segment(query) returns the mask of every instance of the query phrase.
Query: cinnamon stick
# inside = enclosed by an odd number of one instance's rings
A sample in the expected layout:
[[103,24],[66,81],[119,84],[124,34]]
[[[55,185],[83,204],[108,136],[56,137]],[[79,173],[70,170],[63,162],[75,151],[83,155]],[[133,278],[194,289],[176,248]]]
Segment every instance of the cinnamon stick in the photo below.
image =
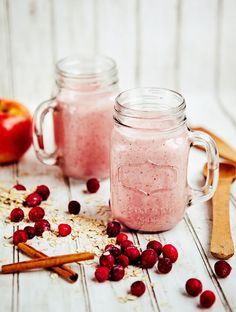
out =
[[[59,276],[72,283],[78,280],[78,274],[72,270],[71,269],[69,266],[63,265],[61,266],[59,266],[48,268],[48,270],[56,272]],[[24,253],[32,258],[41,258],[48,257],[48,256],[40,251],[39,251],[31,246],[30,246],[25,243],[19,243],[18,245],[18,249],[22,251]]]
[[57,266],[62,265],[68,263],[83,261],[94,259],[94,254],[86,252],[82,253],[70,254],[65,255],[49,257],[40,258],[16,263],[4,265],[2,267],[2,273],[6,274],[7,273],[12,273],[26,271],[39,268],[48,268]]

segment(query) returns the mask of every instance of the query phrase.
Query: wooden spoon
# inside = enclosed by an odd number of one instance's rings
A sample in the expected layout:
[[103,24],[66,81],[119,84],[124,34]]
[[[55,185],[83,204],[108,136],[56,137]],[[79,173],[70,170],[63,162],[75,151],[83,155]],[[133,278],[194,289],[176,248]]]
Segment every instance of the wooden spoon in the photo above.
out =
[[[236,168],[233,164],[227,163],[220,163],[219,172],[219,181],[217,189],[214,195],[212,200],[213,210],[213,220],[211,241],[210,248],[211,254],[215,257],[221,259],[227,259],[233,256],[234,252],[234,244],[232,238],[230,226],[229,206],[230,198],[230,188],[232,182],[236,176]],[[207,165],[205,165],[203,171],[205,178],[207,175]]]
[[[223,158],[233,162],[236,166],[236,150],[226,143],[220,138],[213,133],[206,129],[202,127],[194,127],[193,130],[205,132],[211,136],[216,143],[219,151],[219,155]],[[202,147],[197,145],[196,147],[200,149],[204,149]]]

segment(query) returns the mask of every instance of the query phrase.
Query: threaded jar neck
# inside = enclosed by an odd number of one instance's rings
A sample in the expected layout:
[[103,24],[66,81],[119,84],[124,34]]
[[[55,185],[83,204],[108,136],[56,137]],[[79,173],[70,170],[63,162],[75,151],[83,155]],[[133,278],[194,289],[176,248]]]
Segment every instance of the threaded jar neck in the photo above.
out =
[[185,111],[186,106],[185,101],[181,94],[168,89],[158,88],[135,88],[122,92],[116,97],[114,119],[118,124],[133,128],[153,129],[157,129],[160,131],[167,131],[175,129],[184,124],[186,120]]
[[69,56],[57,62],[56,67],[56,82],[59,88],[66,88],[83,92],[89,92],[98,91],[99,88],[112,86],[118,82],[118,76],[117,69],[115,61],[108,57],[104,56],[97,55],[87,56],[73,55],[75,56]]

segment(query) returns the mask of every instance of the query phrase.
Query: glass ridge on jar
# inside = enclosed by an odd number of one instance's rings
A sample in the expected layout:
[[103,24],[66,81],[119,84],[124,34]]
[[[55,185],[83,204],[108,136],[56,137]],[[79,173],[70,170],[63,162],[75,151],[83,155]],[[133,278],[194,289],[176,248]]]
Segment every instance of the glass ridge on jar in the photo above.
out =
[[[102,56],[69,56],[59,61],[56,65],[56,88],[54,91],[54,98],[41,104],[37,110],[34,117],[34,122],[36,126],[34,144],[37,156],[43,162],[47,164],[55,164],[59,165],[66,176],[83,179],[87,179],[90,177],[105,178],[109,176],[109,160],[110,138],[112,127],[112,114],[115,97],[118,91],[118,80],[116,64],[112,59]],[[47,153],[42,142],[44,138],[43,133],[43,122],[41,116],[45,116],[50,109],[53,109],[53,120],[56,151],[52,153]]]
[[[176,92],[167,89],[153,88],[138,88],[123,92],[116,99],[114,115],[114,124],[111,143],[111,207],[113,217],[129,228],[142,231],[151,232],[168,230],[174,226],[182,219],[186,207],[198,201],[205,201],[213,195],[216,187],[218,175],[218,153],[214,141],[204,133],[192,131],[187,127],[185,112],[186,105],[183,97]],[[208,178],[204,186],[199,190],[194,190],[188,185],[187,178],[188,161],[191,144],[200,144],[206,149],[209,168],[208,177],[211,173],[212,181]]]

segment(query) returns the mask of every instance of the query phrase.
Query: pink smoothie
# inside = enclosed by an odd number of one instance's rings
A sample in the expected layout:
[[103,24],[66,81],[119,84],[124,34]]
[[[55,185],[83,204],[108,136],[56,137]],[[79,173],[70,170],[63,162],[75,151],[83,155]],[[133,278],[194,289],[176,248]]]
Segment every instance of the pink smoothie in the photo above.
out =
[[177,130],[165,133],[154,130],[134,129],[115,125],[112,136],[111,169],[111,183],[112,199],[111,204],[113,217],[129,228],[137,230],[150,232],[167,230],[173,227],[183,216],[188,200],[187,171],[188,157],[190,145],[187,127],[183,126]]
[[86,179],[90,177],[104,178],[109,176],[109,160],[110,138],[112,127],[112,114],[114,103],[114,95],[110,93],[93,94],[91,91],[91,94],[87,94],[73,95],[72,93],[58,97],[58,108],[54,115],[54,125],[55,139],[60,157],[60,165],[65,175],[76,178]]

